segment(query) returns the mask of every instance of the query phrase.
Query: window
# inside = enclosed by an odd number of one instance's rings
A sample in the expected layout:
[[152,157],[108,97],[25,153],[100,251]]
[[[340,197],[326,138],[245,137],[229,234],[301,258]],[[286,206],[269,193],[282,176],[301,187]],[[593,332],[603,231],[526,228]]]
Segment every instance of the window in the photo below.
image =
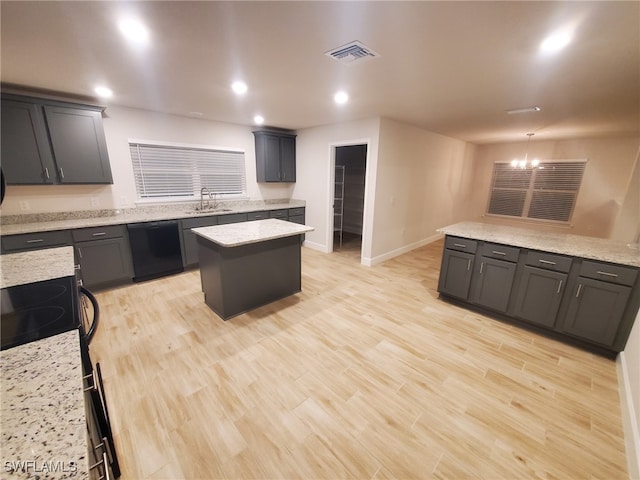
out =
[[204,147],[179,146],[164,144],[155,144],[130,141],[130,152],[133,165],[135,184],[139,199],[161,199],[186,200],[200,197],[200,188],[207,187],[210,192],[225,196],[246,194],[246,184],[244,152]]
[[549,161],[540,163],[537,167],[522,168],[518,166],[514,167],[509,163],[496,162],[494,166],[490,199],[487,210],[488,214],[567,223],[570,221],[577,197],[586,163],[586,161]]

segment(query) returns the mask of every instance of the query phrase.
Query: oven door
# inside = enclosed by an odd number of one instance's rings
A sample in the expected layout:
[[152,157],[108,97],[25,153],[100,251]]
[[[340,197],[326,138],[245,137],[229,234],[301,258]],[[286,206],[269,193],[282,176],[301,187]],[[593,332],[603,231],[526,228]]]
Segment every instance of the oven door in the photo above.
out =
[[2,350],[58,334],[79,327],[79,321],[77,304],[78,296],[74,275],[45,281],[10,287],[1,290],[0,306],[1,310],[0,325],[0,346]]

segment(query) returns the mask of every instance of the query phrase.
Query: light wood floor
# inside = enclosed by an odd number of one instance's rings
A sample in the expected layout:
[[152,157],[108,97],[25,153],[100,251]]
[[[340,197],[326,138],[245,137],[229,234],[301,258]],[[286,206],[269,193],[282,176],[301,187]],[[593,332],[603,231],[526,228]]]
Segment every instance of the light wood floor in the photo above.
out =
[[225,322],[204,306],[198,271],[98,293],[103,320],[91,346],[93,356],[102,364],[113,427],[124,479],[242,478],[323,479],[354,478],[627,479],[615,362],[439,301],[436,290],[442,246],[440,241],[374,267],[359,266],[357,250],[326,255],[303,247],[303,292]]

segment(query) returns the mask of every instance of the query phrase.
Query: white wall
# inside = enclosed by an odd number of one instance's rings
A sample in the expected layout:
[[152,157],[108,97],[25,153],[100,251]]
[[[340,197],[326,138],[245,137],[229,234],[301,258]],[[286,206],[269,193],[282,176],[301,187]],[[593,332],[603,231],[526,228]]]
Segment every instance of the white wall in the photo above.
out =
[[[563,232],[605,238],[611,238],[629,188],[640,188],[628,182],[631,178],[640,140],[638,136],[617,137],[548,141],[532,141],[529,148],[529,158],[536,157],[542,159],[588,159],[581,188],[575,208],[571,227],[553,227],[527,222],[523,224],[484,215],[488,199],[493,165],[494,161],[509,161],[525,154],[526,143],[518,143],[483,145],[477,148],[474,208],[470,213],[474,220],[506,224],[512,224],[551,231],[556,230]],[[640,220],[640,206],[628,206],[630,211],[626,221],[635,221],[636,228],[626,228],[624,236],[618,238],[623,241],[633,241],[631,231],[637,232],[637,225]]]
[[[111,106],[105,112],[104,125],[114,184],[105,186],[9,186],[2,207],[2,215],[25,213],[56,212],[105,208],[135,207],[136,194],[128,145],[128,139],[148,140],[244,149],[245,153],[248,197],[252,199],[264,199],[291,198],[294,186],[290,184],[268,184],[256,182],[254,138],[250,127],[165,114],[130,108]],[[30,211],[21,211],[18,204],[22,200],[29,201]],[[97,205],[92,205],[92,197]]]
[[378,147],[379,118],[299,130],[296,143],[297,179],[292,197],[306,201],[306,223],[316,229],[306,235],[305,245],[326,252],[331,252],[333,212],[332,205],[334,173],[332,156],[334,147],[338,145],[355,144],[368,144],[367,155],[367,185],[365,191],[365,206],[363,240],[363,255],[369,256],[371,249],[371,234],[372,214],[374,207],[371,194],[375,189]]
[[622,414],[630,478],[634,480],[640,479],[640,311],[636,318],[624,351],[618,358],[618,380],[620,387]]
[[381,119],[374,220],[373,232],[372,263],[387,259],[438,238],[435,229],[466,219],[470,202],[472,198],[473,158],[475,147],[463,141],[430,132],[410,125],[387,119]]

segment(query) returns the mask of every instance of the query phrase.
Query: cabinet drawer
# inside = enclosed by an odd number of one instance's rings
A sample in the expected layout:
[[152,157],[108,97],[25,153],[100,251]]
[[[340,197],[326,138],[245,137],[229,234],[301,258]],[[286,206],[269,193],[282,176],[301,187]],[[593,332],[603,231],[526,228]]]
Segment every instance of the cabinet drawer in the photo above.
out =
[[612,265],[604,263],[589,261],[583,261],[580,270],[580,276],[623,285],[633,286],[637,277],[637,270],[631,267],[625,267],[617,265]]
[[226,224],[243,222],[247,221],[247,213],[236,213],[234,214],[228,214],[222,215],[218,217],[218,224]]
[[572,258],[560,255],[536,251],[529,251],[527,254],[526,265],[532,266],[549,270],[564,272],[569,272],[572,262]]
[[74,230],[72,231],[73,241],[78,242],[102,239],[124,237],[125,235],[125,225],[114,225],[116,226],[96,227]]
[[285,220],[289,219],[288,218],[288,211],[289,210],[286,209],[282,210],[271,210],[269,213],[269,218],[275,218]]
[[249,212],[247,213],[247,217],[249,221],[266,219],[270,218],[269,211],[257,211],[253,212]]
[[290,208],[288,211],[289,216],[302,215],[306,214],[305,213],[305,207],[298,207],[294,208]]
[[66,230],[64,231],[58,231],[44,232],[29,234],[2,236],[2,250],[7,252],[25,250],[31,250],[58,246],[71,245],[72,241],[71,231]]
[[182,224],[182,229],[188,229],[208,226],[217,225],[218,223],[218,216],[208,216],[206,217],[202,217],[183,219],[181,220]]
[[499,259],[512,262],[517,262],[519,254],[519,248],[513,247],[509,247],[504,245],[491,243],[484,243],[482,246],[482,256],[487,257]]
[[458,237],[446,236],[445,247],[447,249],[462,251],[470,253],[475,253],[477,249],[477,241],[465,238]]

